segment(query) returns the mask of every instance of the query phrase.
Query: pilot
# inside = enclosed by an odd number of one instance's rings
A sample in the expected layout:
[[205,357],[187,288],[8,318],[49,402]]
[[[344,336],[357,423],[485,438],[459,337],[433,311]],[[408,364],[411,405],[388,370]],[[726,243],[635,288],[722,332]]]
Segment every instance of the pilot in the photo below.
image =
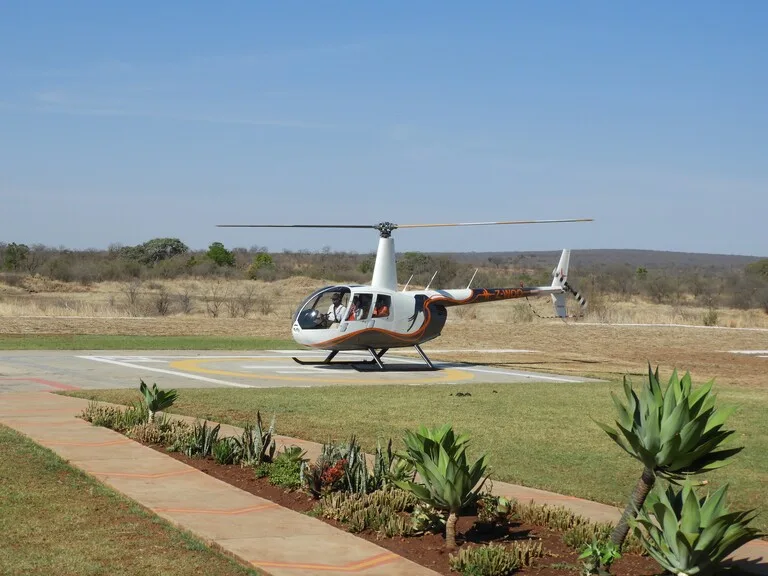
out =
[[330,327],[341,322],[345,318],[346,308],[341,303],[341,297],[340,293],[334,293],[331,298],[332,302],[329,307],[327,315],[327,322]]

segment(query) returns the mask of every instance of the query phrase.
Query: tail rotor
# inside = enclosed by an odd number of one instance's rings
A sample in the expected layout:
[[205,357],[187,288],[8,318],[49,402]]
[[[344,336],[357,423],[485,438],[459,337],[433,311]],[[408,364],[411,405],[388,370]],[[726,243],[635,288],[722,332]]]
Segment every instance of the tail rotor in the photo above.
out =
[[[552,294],[551,297],[555,315],[560,318],[564,318],[583,316],[587,305],[586,299],[577,291],[568,284],[567,280],[570,256],[570,250],[564,248],[557,266],[553,270],[552,274],[553,278],[551,285],[554,288],[560,288],[564,290],[564,293]],[[566,303],[566,293],[572,294],[578,302],[582,311],[578,316],[568,315]]]

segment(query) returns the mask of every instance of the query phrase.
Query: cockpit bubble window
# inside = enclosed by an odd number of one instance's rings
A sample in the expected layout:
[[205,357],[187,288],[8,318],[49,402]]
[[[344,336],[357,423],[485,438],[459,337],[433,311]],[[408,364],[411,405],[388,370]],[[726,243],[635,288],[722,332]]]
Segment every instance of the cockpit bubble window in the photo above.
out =
[[332,327],[345,319],[351,291],[349,287],[343,286],[331,286],[320,289],[305,299],[304,303],[299,308],[294,320],[303,329],[323,329]]

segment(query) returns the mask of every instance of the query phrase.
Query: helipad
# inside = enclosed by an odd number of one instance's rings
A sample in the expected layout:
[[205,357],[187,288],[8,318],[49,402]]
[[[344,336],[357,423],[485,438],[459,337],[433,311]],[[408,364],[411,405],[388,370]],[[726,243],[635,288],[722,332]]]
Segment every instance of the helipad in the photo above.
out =
[[[244,353],[177,351],[97,351],[89,352],[55,351],[0,351],[0,391],[71,389],[136,388],[141,377],[148,383],[155,382],[162,387],[231,387],[246,388],[384,384],[419,385],[481,382],[502,383],[527,382],[559,382],[565,384],[594,381],[579,377],[519,371],[477,364],[434,361],[436,370],[428,370],[419,358],[406,354],[387,354],[384,372],[366,364],[325,365],[321,366],[297,364],[292,357],[322,361],[323,353],[303,350],[269,350]],[[335,359],[347,361],[368,360],[365,354],[341,352]],[[520,350],[521,355],[529,351]]]

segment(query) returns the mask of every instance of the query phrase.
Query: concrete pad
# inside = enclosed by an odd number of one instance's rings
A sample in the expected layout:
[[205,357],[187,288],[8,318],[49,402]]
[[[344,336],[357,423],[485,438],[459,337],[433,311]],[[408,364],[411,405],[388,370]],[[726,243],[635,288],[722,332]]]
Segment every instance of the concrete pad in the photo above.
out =
[[[292,350],[272,350],[235,353],[208,351],[170,352],[158,351],[115,352],[29,351],[0,351],[0,374],[14,374],[10,376],[0,376],[0,395],[29,391],[80,389],[138,388],[140,378],[149,383],[157,381],[162,388],[217,387],[252,388],[357,385],[405,385],[460,384],[470,386],[474,382],[509,383],[556,382],[571,385],[594,380],[571,376],[513,370],[478,364],[433,361],[437,370],[428,370],[420,358],[415,358],[405,350],[392,350],[384,356],[385,367],[383,371],[363,365],[300,365],[292,360],[293,355],[304,360],[322,360],[326,354],[322,351]],[[341,352],[335,360],[369,360],[366,354]],[[519,350],[519,354],[528,354],[527,350]]]

